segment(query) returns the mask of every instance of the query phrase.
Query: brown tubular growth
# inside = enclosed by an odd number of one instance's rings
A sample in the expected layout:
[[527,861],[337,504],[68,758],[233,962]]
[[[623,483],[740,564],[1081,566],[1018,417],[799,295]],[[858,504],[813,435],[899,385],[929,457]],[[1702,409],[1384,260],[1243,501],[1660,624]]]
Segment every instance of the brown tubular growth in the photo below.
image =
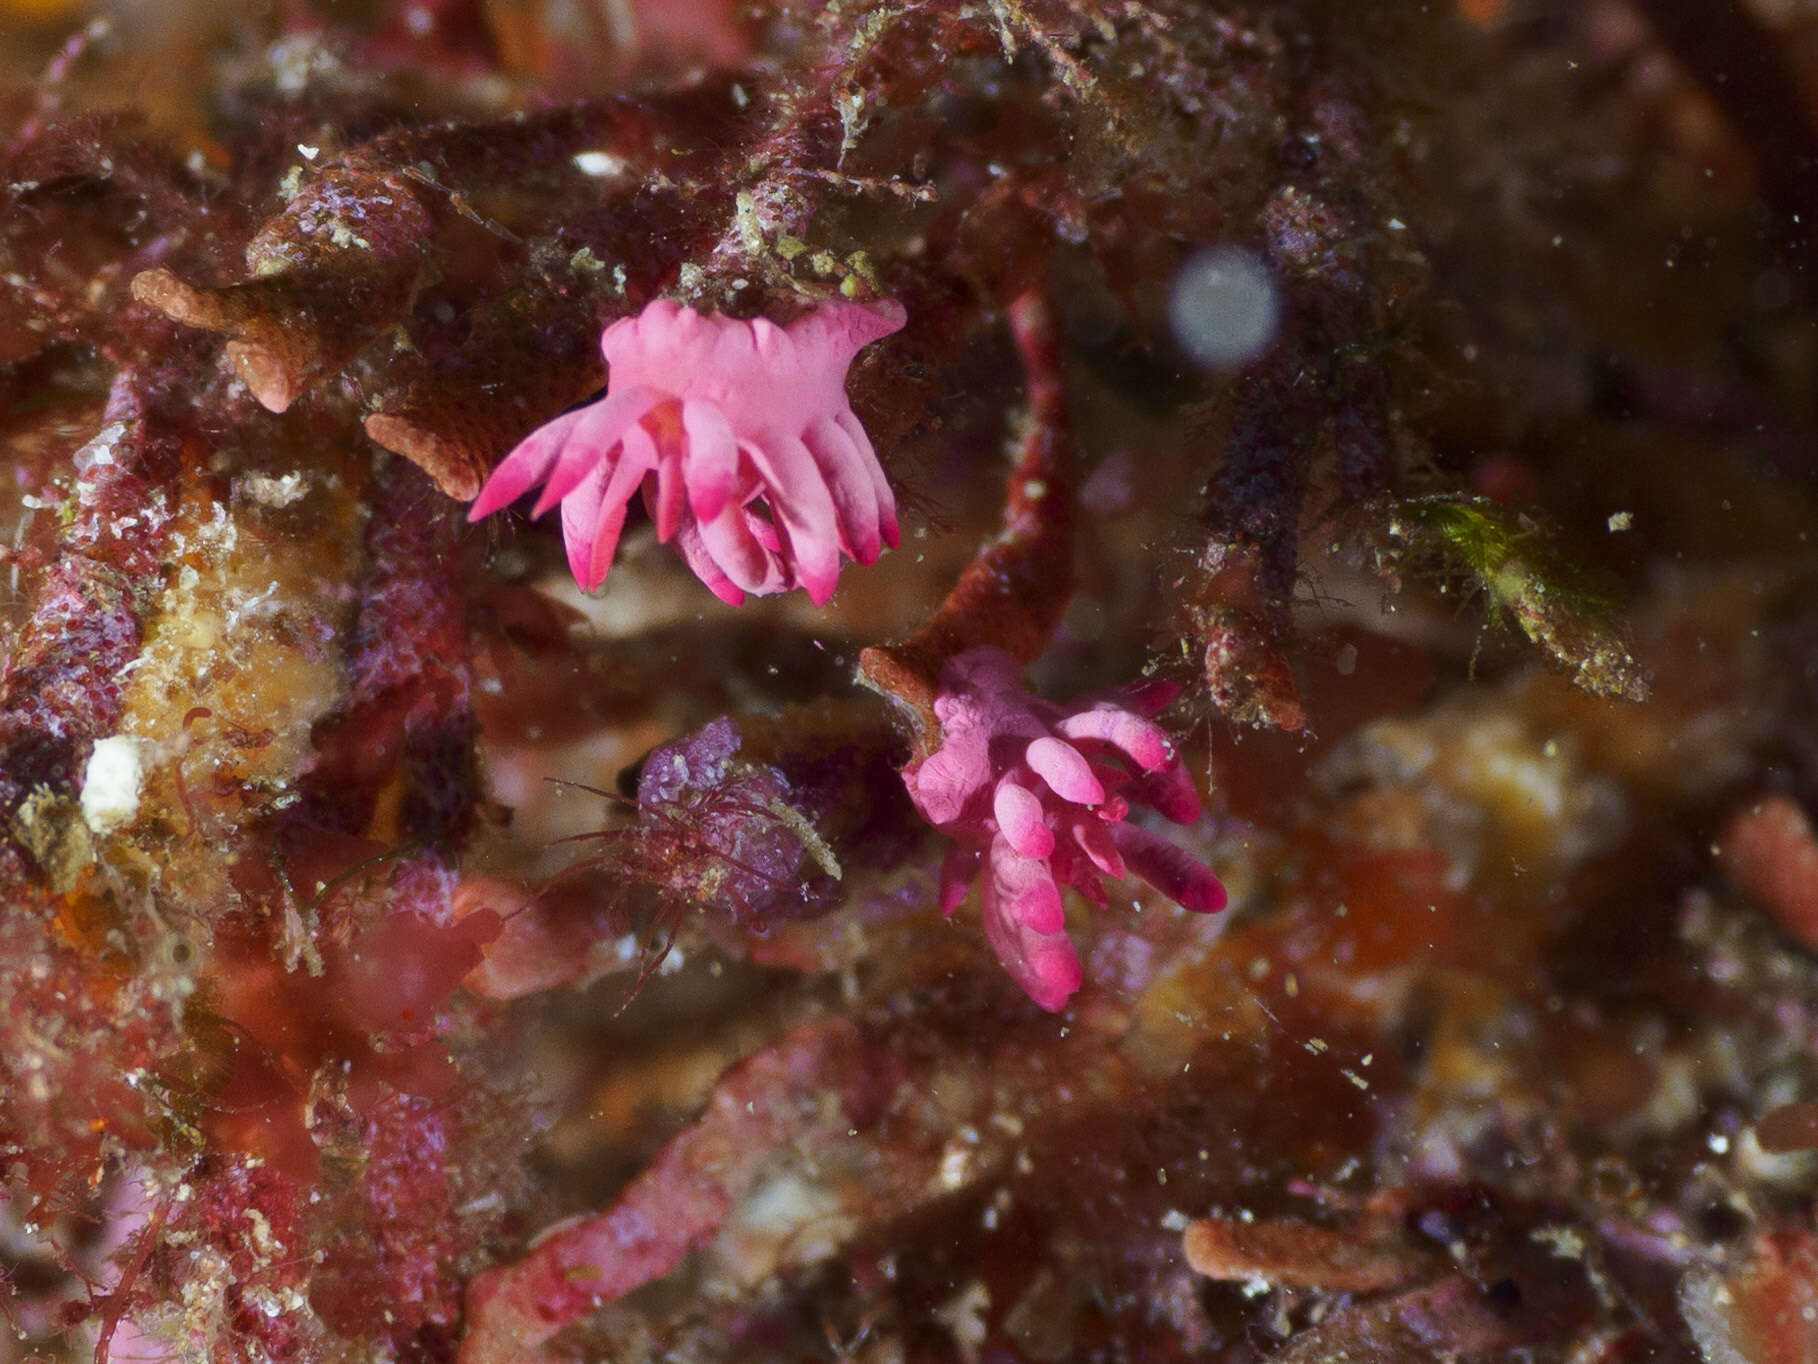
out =
[[1024,664],[1031,662],[1046,649],[1071,597],[1073,583],[1071,429],[1051,310],[1038,290],[1030,290],[1013,303],[1008,316],[1025,369],[1028,407],[1008,484],[1003,531],[967,568],[934,614],[899,644],[869,647],[860,654],[859,677],[864,684],[902,704],[915,720],[918,758],[939,745],[940,727],[932,709],[940,671],[947,659],[967,649],[989,644],[1003,649]]

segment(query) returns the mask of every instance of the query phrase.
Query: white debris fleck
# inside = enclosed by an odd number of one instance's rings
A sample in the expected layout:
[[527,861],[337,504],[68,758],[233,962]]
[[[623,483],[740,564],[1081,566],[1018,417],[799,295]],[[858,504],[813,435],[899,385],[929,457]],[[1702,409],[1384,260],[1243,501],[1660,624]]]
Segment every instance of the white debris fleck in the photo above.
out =
[[70,459],[79,477],[85,477],[93,468],[115,464],[114,452],[117,445],[126,432],[125,423],[115,422],[102,427],[91,440],[74,452]]
[[988,1287],[980,1280],[975,1279],[936,1310],[935,1315],[948,1330],[963,1359],[969,1364],[976,1364],[987,1338],[986,1316],[992,1303]]
[[276,509],[287,507],[307,496],[309,489],[309,478],[302,473],[292,472],[277,477],[261,474],[250,474],[243,481],[242,485],[247,495],[258,503]]
[[96,741],[86,766],[80,802],[85,821],[94,833],[103,834],[132,821],[137,815],[143,774],[139,740],[125,736],[110,736]]
[[278,41],[267,50],[266,57],[271,68],[275,86],[281,93],[294,95],[304,90],[312,81],[335,73],[342,64],[314,35],[298,34]]
[[801,1173],[782,1173],[752,1192],[730,1215],[713,1242],[710,1254],[739,1283],[755,1286],[789,1264],[812,1264],[832,1254],[856,1230],[853,1218],[845,1211],[838,1191],[811,1181]]
[[938,1169],[937,1180],[939,1187],[944,1191],[950,1192],[964,1187],[971,1177],[972,1167],[972,1153],[963,1145],[950,1141],[944,1147]]
[[628,169],[627,163],[621,158],[609,152],[600,150],[590,150],[574,154],[572,164],[582,173],[591,177],[600,178],[618,177],[624,175]]

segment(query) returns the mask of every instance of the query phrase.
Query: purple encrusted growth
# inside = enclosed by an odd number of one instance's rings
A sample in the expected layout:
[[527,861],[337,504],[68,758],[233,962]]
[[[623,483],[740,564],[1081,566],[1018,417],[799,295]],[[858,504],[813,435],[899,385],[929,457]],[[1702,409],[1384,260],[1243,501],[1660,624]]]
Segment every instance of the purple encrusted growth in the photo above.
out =
[[649,754],[640,774],[637,793],[640,827],[653,835],[669,835],[677,840],[668,888],[686,900],[725,902],[746,922],[761,922],[765,916],[824,900],[825,874],[803,876],[808,859],[799,836],[778,816],[790,792],[787,780],[776,768],[738,761],[742,739],[735,721],[724,717]]

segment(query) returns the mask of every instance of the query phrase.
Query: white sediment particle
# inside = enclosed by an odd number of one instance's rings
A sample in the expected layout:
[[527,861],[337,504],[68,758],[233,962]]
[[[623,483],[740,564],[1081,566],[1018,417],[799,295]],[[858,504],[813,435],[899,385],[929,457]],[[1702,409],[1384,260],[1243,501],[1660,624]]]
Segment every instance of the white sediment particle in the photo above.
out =
[[71,462],[79,474],[85,474],[93,467],[114,464],[113,451],[125,432],[125,423],[115,422],[102,427],[94,437],[71,456]]
[[621,158],[609,152],[601,150],[589,150],[575,154],[572,158],[572,163],[581,173],[591,177],[603,178],[623,176],[628,169],[627,163]]
[[293,472],[276,477],[262,474],[250,474],[243,481],[242,485],[247,496],[262,505],[276,509],[287,507],[307,496],[309,489],[309,478],[304,474]]
[[975,1364],[988,1337],[987,1316],[991,1303],[988,1287],[976,1278],[935,1311],[935,1315],[948,1330],[963,1359],[969,1364]]
[[111,736],[96,741],[86,766],[80,802],[85,821],[94,833],[102,834],[131,821],[137,815],[143,774],[139,740],[125,736]]

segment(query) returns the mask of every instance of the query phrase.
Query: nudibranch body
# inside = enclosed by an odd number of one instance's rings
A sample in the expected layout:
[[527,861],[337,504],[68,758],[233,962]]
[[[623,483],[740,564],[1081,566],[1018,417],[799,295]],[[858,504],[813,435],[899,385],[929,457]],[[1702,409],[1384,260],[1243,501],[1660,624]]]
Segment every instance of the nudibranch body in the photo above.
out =
[[951,915],[975,874],[982,874],[983,928],[998,958],[1029,995],[1044,1008],[1058,1011],[1082,983],[1081,959],[1067,934],[1060,886],[1072,885],[1100,906],[1107,902],[1101,878],[1123,879],[1130,871],[1185,908],[1206,914],[1224,908],[1227,894],[1215,874],[1197,858],[1128,820],[1132,803],[1148,805],[1173,822],[1187,824],[1200,816],[1200,799],[1173,742],[1152,719],[1177,693],[1170,682],[1148,682],[1062,705],[1029,694],[1013,657],[999,649],[979,646],[947,660],[933,708],[942,728],[942,745],[903,774],[913,802],[928,821],[955,840],[941,873],[941,909]]
[[801,586],[816,605],[825,604],[837,586],[841,553],[864,564],[900,542],[895,500],[872,446],[845,395],[846,372],[862,347],[902,328],[906,313],[896,302],[825,304],[783,328],[765,319],[742,321],[659,300],[606,328],[600,345],[610,368],[606,395],[544,425],[520,443],[494,471],[468,513],[476,521],[542,484],[533,516],[560,504],[565,545],[574,576],[584,588],[596,588],[610,570],[631,497],[641,489],[661,542],[674,541],[703,583],[728,604]]

